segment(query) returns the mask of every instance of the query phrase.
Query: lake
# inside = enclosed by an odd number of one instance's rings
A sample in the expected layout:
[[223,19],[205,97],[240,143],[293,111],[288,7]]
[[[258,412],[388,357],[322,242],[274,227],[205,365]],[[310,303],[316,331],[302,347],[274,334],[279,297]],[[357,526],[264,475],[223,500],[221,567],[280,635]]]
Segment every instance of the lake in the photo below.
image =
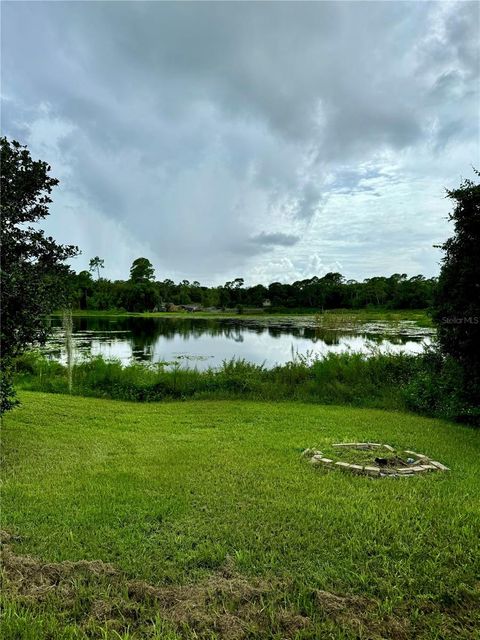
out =
[[[292,358],[292,353],[321,355],[331,352],[370,352],[373,348],[385,352],[400,352],[419,353],[431,340],[435,330],[417,326],[413,321],[358,323],[339,318],[340,326],[320,326],[313,316],[305,317],[244,319],[240,318],[194,318],[106,316],[99,317],[73,317],[73,338],[75,359],[98,355],[108,358],[115,358],[127,363],[134,361],[148,363],[167,362],[200,369],[218,366],[225,360],[240,358],[269,367],[286,362]],[[66,362],[66,350],[61,317],[51,317],[52,335],[43,350],[48,356],[62,362]]]

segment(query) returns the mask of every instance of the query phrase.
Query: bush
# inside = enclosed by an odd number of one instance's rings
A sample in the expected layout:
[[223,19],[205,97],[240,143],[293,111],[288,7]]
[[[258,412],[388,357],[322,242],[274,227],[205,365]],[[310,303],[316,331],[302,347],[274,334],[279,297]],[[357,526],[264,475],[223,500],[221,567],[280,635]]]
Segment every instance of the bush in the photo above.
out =
[[464,369],[457,360],[450,356],[443,356],[439,348],[435,346],[425,351],[423,355],[418,357],[416,373],[405,387],[403,393],[407,407],[413,411],[457,421],[465,422],[476,425],[480,425],[480,408],[472,403],[464,392],[469,383],[463,378],[466,374]]

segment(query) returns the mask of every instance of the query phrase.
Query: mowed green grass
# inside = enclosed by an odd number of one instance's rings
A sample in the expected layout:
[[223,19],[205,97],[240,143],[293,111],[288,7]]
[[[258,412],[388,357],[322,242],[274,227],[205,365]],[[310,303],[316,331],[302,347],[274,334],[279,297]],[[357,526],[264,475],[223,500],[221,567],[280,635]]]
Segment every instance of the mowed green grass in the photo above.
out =
[[[23,392],[21,407],[4,416],[2,446],[3,465],[2,528],[20,538],[10,546],[14,554],[34,556],[45,563],[97,559],[113,564],[127,580],[143,580],[154,586],[202,584],[207,578],[228,572],[247,581],[273,585],[265,594],[260,614],[242,622],[235,634],[215,625],[217,611],[210,612],[210,622],[200,628],[194,618],[178,622],[160,611],[154,600],[137,605],[135,617],[124,614],[129,589],[103,581],[78,583],[78,593],[62,608],[61,593],[38,599],[5,589],[4,638],[380,638],[475,638],[480,624],[480,473],[479,466],[480,432],[470,428],[408,414],[296,403],[259,403],[243,401],[202,401],[142,404]],[[301,450],[349,440],[383,442],[424,453],[450,466],[451,472],[402,479],[357,477],[337,471],[316,470],[300,457]],[[107,620],[92,619],[91,606],[98,598],[121,602]],[[322,606],[319,589],[333,594],[343,604]],[[283,626],[279,615],[288,610],[299,624]]]

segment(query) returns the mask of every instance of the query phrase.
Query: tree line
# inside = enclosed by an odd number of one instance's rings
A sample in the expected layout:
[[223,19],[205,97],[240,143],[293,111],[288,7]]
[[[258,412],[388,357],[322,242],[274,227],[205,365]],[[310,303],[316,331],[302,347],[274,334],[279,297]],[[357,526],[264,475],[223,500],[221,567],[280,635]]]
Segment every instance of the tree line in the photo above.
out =
[[104,261],[97,256],[90,261],[90,269],[72,275],[70,284],[72,307],[79,310],[122,310],[133,312],[167,311],[176,307],[228,309],[265,308],[270,310],[281,309],[316,309],[381,307],[393,309],[419,309],[431,307],[438,279],[419,275],[408,278],[406,274],[394,274],[388,277],[373,277],[361,281],[347,280],[340,273],[331,272],[321,277],[314,277],[289,283],[274,282],[267,286],[261,284],[245,287],[243,278],[237,278],[220,286],[210,287],[186,280],[176,283],[169,279],[155,281],[153,264],[146,258],[139,258],[133,262],[128,279],[112,281],[101,277],[100,269],[104,267]]

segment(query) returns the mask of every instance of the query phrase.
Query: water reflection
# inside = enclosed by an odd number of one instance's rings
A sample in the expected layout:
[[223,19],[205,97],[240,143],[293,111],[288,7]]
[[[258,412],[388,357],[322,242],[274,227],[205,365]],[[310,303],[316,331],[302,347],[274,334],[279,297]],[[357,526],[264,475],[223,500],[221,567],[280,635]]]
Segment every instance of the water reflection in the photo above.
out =
[[[277,320],[273,319],[263,320],[224,319],[105,317],[74,317],[74,346],[77,359],[91,355],[101,355],[108,358],[118,358],[126,363],[132,360],[145,363],[178,361],[183,366],[195,366],[200,369],[220,365],[224,359],[239,358],[269,366],[283,363],[291,359],[292,351],[303,353],[324,354],[330,351],[340,352],[349,350],[367,352],[374,348],[384,351],[399,352],[420,352],[425,344],[430,342],[433,332],[429,329],[418,328],[411,322],[365,324],[358,326],[346,325],[339,328],[319,328],[312,319]],[[66,357],[60,318],[52,318],[53,334],[44,351],[51,357],[63,361]]]

